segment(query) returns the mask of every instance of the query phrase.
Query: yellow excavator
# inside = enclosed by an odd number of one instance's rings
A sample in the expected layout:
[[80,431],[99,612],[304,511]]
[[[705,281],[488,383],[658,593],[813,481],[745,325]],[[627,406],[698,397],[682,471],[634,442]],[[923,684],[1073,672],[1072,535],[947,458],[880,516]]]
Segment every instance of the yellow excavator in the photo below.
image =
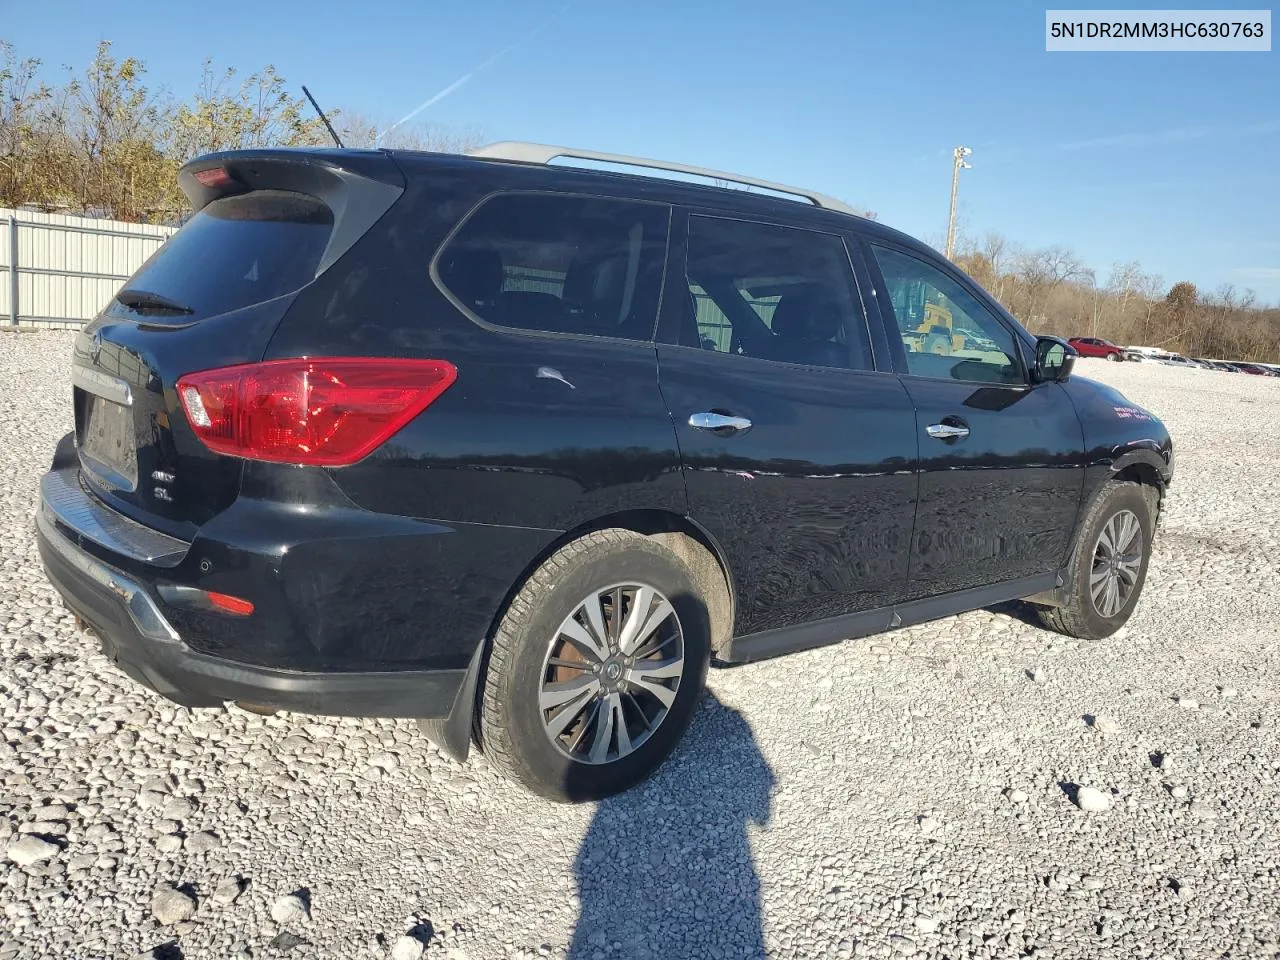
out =
[[950,310],[936,303],[927,302],[923,304],[924,318],[916,327],[904,330],[903,339],[908,351],[941,355],[948,355],[965,349],[966,338],[961,334],[955,333],[953,327],[953,317]]

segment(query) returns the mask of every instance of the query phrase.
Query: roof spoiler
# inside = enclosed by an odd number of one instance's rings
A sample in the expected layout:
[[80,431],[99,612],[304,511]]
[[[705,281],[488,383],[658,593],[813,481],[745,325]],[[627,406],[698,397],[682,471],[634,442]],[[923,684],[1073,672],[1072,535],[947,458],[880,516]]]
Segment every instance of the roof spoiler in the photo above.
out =
[[[335,178],[365,180],[403,190],[405,181],[398,165],[384,151],[375,151],[296,148],[223,151],[201,155],[185,163],[178,173],[179,185],[197,211],[219,196],[255,189],[289,189],[310,193],[309,187],[323,187]],[[225,178],[208,176],[219,169],[227,173]]]
[[196,212],[221,197],[268,189],[301,193],[320,199],[332,212],[335,225],[328,245],[317,267],[317,275],[343,255],[401,196],[406,184],[399,166],[383,151],[283,149],[230,151],[202,155],[185,164],[178,173],[179,184]]

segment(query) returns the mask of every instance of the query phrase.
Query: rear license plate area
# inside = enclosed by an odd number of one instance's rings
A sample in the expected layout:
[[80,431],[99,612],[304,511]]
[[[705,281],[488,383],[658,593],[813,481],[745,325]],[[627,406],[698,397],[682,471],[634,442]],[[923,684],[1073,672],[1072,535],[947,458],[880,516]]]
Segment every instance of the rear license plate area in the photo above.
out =
[[81,462],[113,487],[129,491],[136,490],[138,479],[136,435],[132,409],[91,394],[87,394],[83,429],[80,438]]

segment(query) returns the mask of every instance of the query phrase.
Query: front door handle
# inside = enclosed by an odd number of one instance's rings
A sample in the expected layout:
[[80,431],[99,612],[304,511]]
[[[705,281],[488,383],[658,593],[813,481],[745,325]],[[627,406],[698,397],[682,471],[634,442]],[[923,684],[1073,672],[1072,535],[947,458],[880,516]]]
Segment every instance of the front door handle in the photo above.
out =
[[690,426],[696,429],[720,433],[726,435],[748,430],[752,427],[752,421],[746,418],[713,412],[698,412],[690,415],[688,422]]
[[969,436],[970,431],[968,427],[946,423],[927,425],[926,432],[930,437],[943,440],[964,438]]

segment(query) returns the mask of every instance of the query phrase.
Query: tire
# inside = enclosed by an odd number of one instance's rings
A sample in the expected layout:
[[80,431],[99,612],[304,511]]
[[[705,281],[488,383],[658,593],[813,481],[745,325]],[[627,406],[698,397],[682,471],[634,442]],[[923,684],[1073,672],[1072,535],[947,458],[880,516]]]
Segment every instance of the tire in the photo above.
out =
[[[535,570],[511,602],[493,637],[479,713],[479,740],[484,755],[499,771],[547,799],[573,802],[600,799],[623,791],[649,777],[672,751],[687,728],[705,684],[710,654],[709,609],[686,565],[668,547],[630,530],[608,529],[586,535],[563,546]],[[633,638],[631,665],[627,665],[627,625],[642,601],[656,627]],[[623,610],[622,631],[610,630],[615,607]],[[580,692],[562,704],[554,703],[576,687]],[[600,620],[589,620],[591,603]],[[602,626],[606,642],[597,639]],[[610,655],[609,642],[619,649]]]
[[1120,360],[1120,356],[1116,352],[1111,352],[1106,355],[1106,360],[1112,362],[1117,362]]
[[[1101,639],[1111,635],[1129,619],[1140,597],[1148,566],[1154,524],[1153,507],[1140,484],[1126,481],[1110,481],[1097,496],[1081,524],[1079,538],[1065,579],[1071,600],[1062,607],[1038,608],[1041,620],[1051,630],[1082,639]],[[1093,577],[1100,570],[1106,581],[1112,579],[1106,571],[1110,566],[1102,536],[1108,530],[1111,542],[1126,540],[1126,513],[1137,524],[1133,543],[1142,550],[1138,561],[1118,562],[1117,583],[1122,585],[1114,597],[1108,596],[1103,582],[1101,595],[1095,599]],[[1121,542],[1121,557],[1133,557],[1133,547]],[[1125,574],[1125,570],[1132,572],[1132,580]]]
[[949,337],[943,334],[937,333],[930,333],[925,338],[923,342],[923,352],[936,355],[950,355],[951,351],[951,342]]

